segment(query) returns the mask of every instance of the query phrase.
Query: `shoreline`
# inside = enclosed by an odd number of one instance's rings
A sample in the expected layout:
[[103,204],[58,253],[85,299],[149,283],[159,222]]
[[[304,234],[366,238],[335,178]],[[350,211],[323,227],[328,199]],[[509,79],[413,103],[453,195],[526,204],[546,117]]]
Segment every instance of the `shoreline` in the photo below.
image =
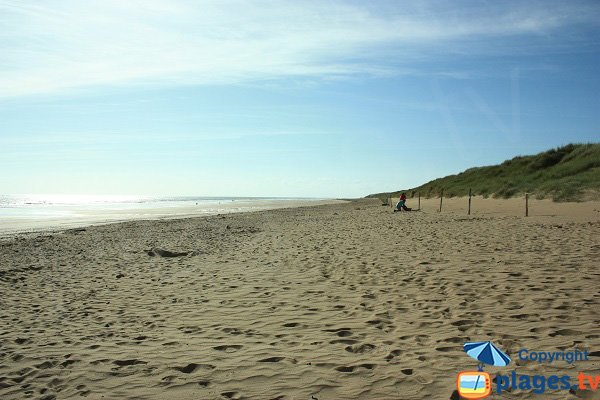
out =
[[267,199],[250,200],[246,199],[246,205],[240,206],[240,201],[223,204],[219,204],[219,208],[189,205],[177,207],[133,208],[127,208],[128,217],[118,217],[120,210],[105,209],[95,213],[86,210],[82,214],[88,213],[90,215],[65,219],[57,218],[50,219],[46,218],[40,219],[30,218],[28,222],[21,218],[0,218],[0,239],[18,235],[31,235],[47,233],[54,233],[72,229],[76,229],[111,224],[117,224],[132,221],[143,221],[183,219],[217,215],[243,213],[277,209],[340,203],[346,200],[332,199],[318,199],[314,200],[304,199],[283,199],[279,200]]

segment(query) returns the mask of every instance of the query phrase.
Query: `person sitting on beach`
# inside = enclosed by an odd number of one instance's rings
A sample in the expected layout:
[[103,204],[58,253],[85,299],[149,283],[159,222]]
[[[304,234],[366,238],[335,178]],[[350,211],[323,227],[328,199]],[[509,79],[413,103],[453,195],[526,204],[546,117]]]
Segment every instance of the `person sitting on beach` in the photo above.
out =
[[402,193],[400,197],[399,201],[396,205],[396,207],[394,210],[394,212],[398,211],[402,211],[402,210],[406,211],[410,211],[413,209],[406,207],[405,202],[406,204],[406,197],[405,193]]

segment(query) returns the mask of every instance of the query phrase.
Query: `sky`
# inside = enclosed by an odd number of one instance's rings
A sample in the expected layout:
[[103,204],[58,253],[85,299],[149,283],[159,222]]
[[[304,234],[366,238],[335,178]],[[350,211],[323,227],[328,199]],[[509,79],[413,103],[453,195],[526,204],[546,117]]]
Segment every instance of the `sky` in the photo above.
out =
[[600,1],[395,1],[113,0],[0,0],[0,194],[70,194],[331,197],[361,197],[370,193],[406,189],[475,166],[490,165],[518,155],[532,154],[571,142],[600,142]]

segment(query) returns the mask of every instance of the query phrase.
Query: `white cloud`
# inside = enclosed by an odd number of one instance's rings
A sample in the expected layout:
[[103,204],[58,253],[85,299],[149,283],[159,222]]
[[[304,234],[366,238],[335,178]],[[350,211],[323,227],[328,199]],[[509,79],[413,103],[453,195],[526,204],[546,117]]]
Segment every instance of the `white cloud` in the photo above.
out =
[[325,77],[351,76],[355,74],[385,75],[415,71],[413,63],[428,57],[426,49],[440,51],[454,42],[524,34],[543,34],[566,25],[593,19],[588,6],[571,3],[541,3],[537,6],[521,3],[488,6],[447,8],[443,3],[405,2],[375,2],[368,6],[350,2],[224,0],[220,1],[152,0],[105,0],[101,1],[51,0],[32,3],[13,0],[0,1],[0,97],[59,92],[68,89],[94,86],[132,84],[217,84],[270,79],[292,76]]

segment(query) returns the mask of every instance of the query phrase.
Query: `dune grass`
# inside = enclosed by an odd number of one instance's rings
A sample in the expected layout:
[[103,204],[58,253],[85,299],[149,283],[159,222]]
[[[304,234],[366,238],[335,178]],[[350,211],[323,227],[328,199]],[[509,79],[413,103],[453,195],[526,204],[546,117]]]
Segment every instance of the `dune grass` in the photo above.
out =
[[[529,156],[518,156],[506,161],[499,165],[471,168],[461,173],[433,180],[418,187],[394,192],[390,195],[397,197],[400,192],[406,192],[409,197],[418,191],[424,197],[437,197],[443,188],[445,197],[466,196],[471,188],[473,195],[491,196],[501,198],[508,198],[529,193],[539,199],[551,198],[555,201],[581,201],[588,192],[600,192],[600,143],[592,144],[571,144]],[[391,193],[379,193],[366,196],[380,198],[385,201]]]

